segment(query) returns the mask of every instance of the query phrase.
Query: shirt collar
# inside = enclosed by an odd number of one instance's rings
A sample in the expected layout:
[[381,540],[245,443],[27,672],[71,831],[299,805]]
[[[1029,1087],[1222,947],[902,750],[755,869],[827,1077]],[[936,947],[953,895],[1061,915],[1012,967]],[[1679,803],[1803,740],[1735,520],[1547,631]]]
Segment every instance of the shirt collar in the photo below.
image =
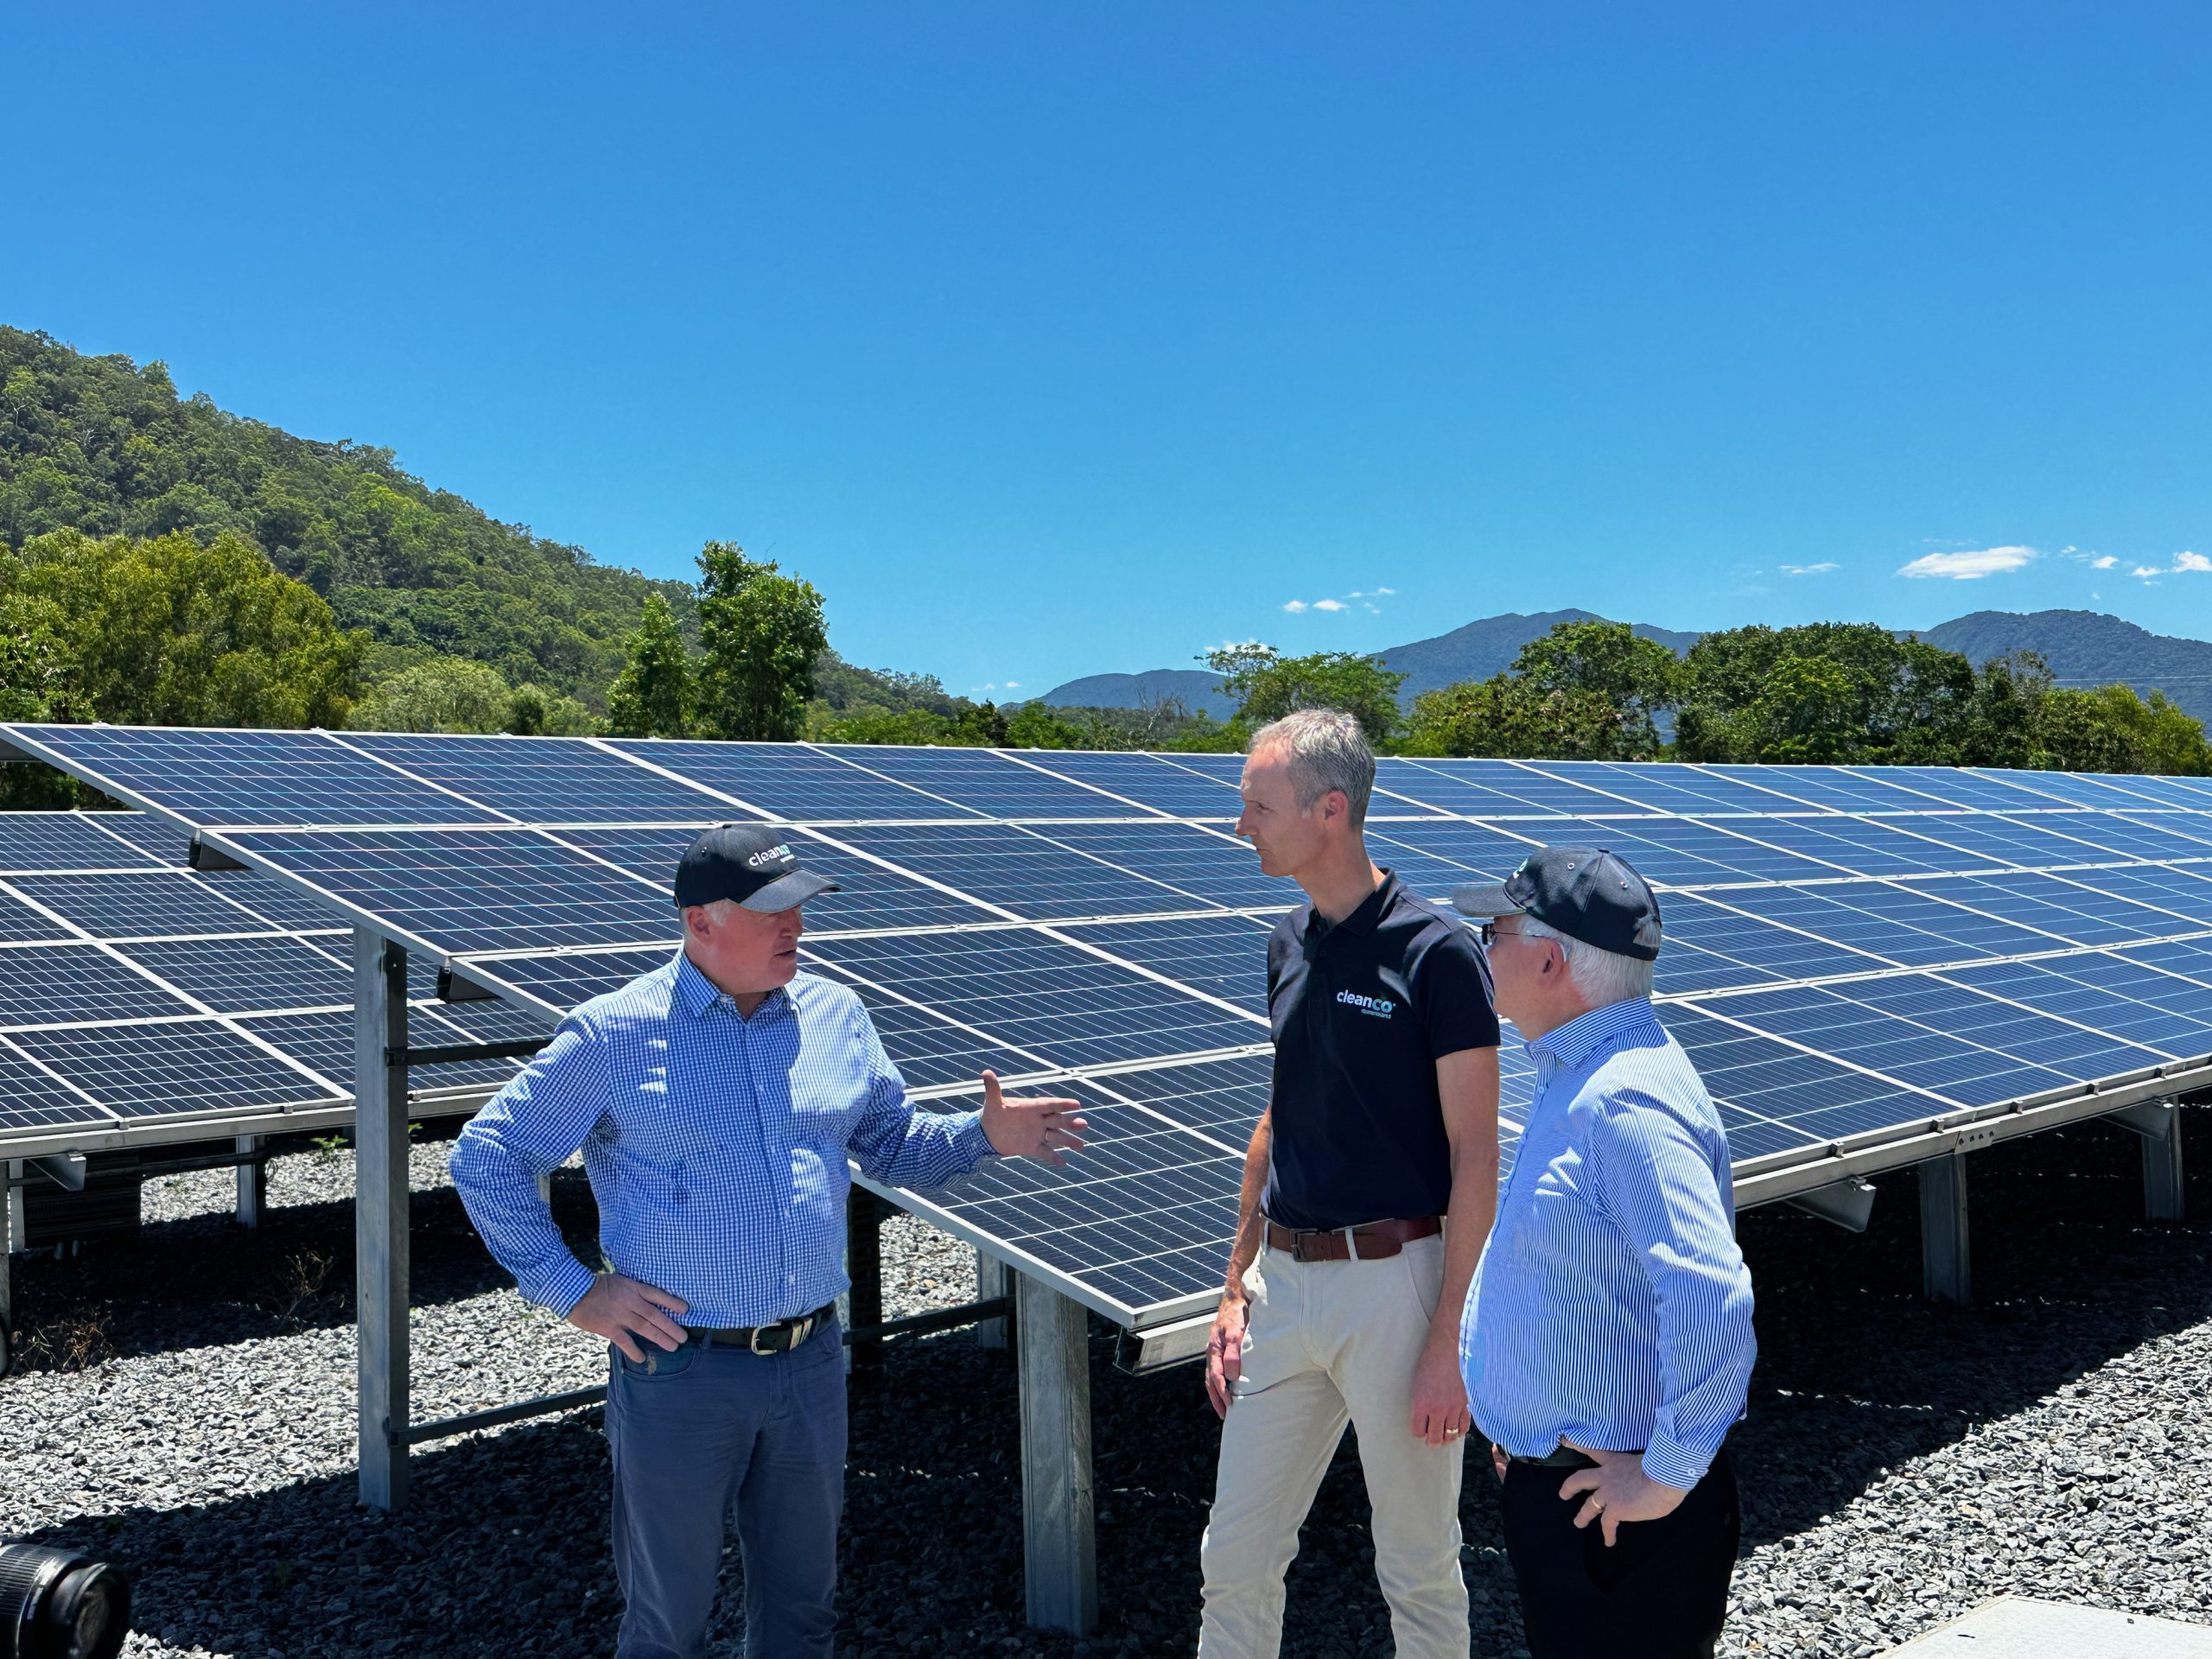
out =
[[1365,899],[1341,921],[1330,923],[1309,905],[1306,929],[1309,936],[1318,938],[1341,931],[1361,936],[1370,935],[1399,895],[1399,881],[1394,873],[1384,868],[1382,880]]
[[1656,1015],[1649,997],[1627,999],[1592,1009],[1526,1044],[1530,1053],[1548,1052],[1560,1064],[1570,1068],[1577,1066],[1601,1045],[1630,1031],[1656,1023]]
[[[687,952],[678,949],[676,967],[676,994],[685,1010],[695,1017],[702,1017],[718,1002],[727,1002],[726,995],[690,961]],[[767,993],[754,1012],[753,1019],[779,1012],[789,1002],[786,988],[779,988]]]

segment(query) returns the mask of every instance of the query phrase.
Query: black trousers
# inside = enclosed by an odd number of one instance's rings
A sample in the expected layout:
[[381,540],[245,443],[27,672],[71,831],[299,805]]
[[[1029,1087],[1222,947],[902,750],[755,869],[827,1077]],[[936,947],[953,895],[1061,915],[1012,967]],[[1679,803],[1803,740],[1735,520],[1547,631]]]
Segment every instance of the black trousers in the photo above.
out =
[[1558,1491],[1573,1469],[1514,1463],[1508,1467],[1503,1496],[1504,1538],[1521,1597],[1528,1647],[1535,1659],[1710,1659],[1720,1633],[1741,1531],[1733,1465],[1726,1448],[1673,1514],[1656,1521],[1620,1524],[1616,1545],[1605,1544],[1601,1521],[1579,1530],[1573,1523],[1587,1494],[1562,1501]]

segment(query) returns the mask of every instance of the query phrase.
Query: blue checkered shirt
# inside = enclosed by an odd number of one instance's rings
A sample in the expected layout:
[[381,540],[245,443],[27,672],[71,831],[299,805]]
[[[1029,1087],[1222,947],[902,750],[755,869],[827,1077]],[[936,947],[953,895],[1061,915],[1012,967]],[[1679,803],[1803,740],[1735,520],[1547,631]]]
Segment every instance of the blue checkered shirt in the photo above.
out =
[[828,1303],[849,1287],[842,1264],[849,1154],[870,1178],[914,1189],[945,1185],[991,1154],[978,1114],[916,1113],[865,1009],[851,990],[803,971],[745,1017],[680,951],[671,963],[575,1009],[548,1045],[465,1127],[450,1160],[454,1181],[480,1234],[526,1297],[564,1316],[591,1287],[594,1274],[566,1245],[535,1182],[580,1148],[600,1210],[602,1252],[614,1270],[682,1298],[692,1327],[753,1326],[798,1316]]
[[1732,1169],[1718,1112],[1687,1056],[1642,998],[1595,1008],[1525,1046],[1539,1072],[1535,1101],[1464,1311],[1460,1355],[1471,1418],[1481,1430],[1514,1455],[1545,1456],[1567,1440],[1585,1447],[1642,1452],[1648,1477],[1685,1491],[1697,1484],[1743,1410],[1756,1351],[1751,1281],[1732,1233]]

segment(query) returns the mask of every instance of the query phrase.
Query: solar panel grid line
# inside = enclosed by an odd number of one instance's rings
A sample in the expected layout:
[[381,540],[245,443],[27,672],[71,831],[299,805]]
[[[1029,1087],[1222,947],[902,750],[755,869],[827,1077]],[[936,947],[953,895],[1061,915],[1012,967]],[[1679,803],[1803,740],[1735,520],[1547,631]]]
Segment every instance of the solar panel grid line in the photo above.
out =
[[2126,1036],[2072,1017],[2055,1008],[2036,1007],[1986,987],[1977,986],[1944,973],[1929,973],[1928,978],[2038,1017],[2062,1023],[2107,1040],[2146,1049],[2170,1062],[2201,1063],[2212,1058],[2212,1048],[2193,1053],[2161,1046],[2145,1038]]
[[1708,1006],[1701,999],[1683,999],[1681,1005],[1750,1034],[1774,1041],[1808,1055],[1842,1067],[1897,1089],[1902,1093],[1927,1099],[1940,1105],[1946,1114],[1975,1109],[1922,1085],[1914,1084],[1885,1071],[1810,1046],[1792,1038],[1757,1027]]
[[490,813],[508,823],[521,824],[524,821],[481,800],[474,798],[375,753],[337,734],[326,732],[325,735],[343,747],[421,786],[437,791],[479,811]]
[[1923,974],[1954,973],[1974,969],[2068,960],[2163,944],[2212,942],[2212,930],[2201,930],[2116,944],[2071,944],[2045,950],[2009,955],[1976,957],[1926,964],[1893,964],[1857,972],[1758,982],[1723,988],[1655,993],[1653,1001],[1660,1004],[1699,1001],[1713,998],[1734,998],[1790,988],[1820,988]]
[[[900,778],[881,766],[870,766],[848,754],[818,744],[804,745],[817,754],[842,762],[880,779],[972,812],[983,810],[929,789],[909,779]],[[1027,770],[1063,789],[1075,789],[1130,807],[1148,817],[1165,817],[1153,809],[1123,797],[1113,795],[1081,779],[1067,777],[1040,766],[1030,766]],[[942,752],[948,755],[990,757],[985,764],[1024,764],[1009,751],[994,748],[947,748]],[[890,746],[902,760],[906,758],[905,746]],[[1006,815],[992,812],[987,816],[1001,822]],[[1039,821],[1051,821],[1054,815],[1039,814]]]
[[1142,815],[1142,822],[1171,817],[1154,807],[1071,772],[1057,772],[1029,759],[1020,752],[1011,750],[992,751],[1012,761],[1058,781],[1071,783],[1096,792],[1103,798],[1134,809]]
[[[199,1011],[203,1015],[227,1026],[227,1020],[198,999],[140,963],[107,941],[101,939],[55,911],[16,894],[60,925],[67,926],[85,943],[92,944],[155,987]],[[255,1033],[233,1026],[234,1033],[323,1089],[335,1090],[331,1081]],[[0,889],[15,893],[12,884],[0,880]]]
[[[1047,1087],[1058,1081],[1080,1083],[1147,1074],[1159,1071],[1260,1058],[1272,1058],[1273,1045],[1265,1042],[1199,1052],[1186,1055],[1100,1062],[1028,1075],[1022,1079],[1023,1088]],[[981,1084],[974,1079],[910,1088],[906,1092],[916,1100],[942,1101],[981,1096]]]

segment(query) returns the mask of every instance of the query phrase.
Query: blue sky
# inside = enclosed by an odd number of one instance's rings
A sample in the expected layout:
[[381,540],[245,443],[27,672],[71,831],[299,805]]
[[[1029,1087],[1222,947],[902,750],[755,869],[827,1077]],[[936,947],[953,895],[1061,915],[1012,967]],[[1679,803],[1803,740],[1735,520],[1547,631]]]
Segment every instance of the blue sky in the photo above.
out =
[[1921,626],[1976,608],[2111,610],[2163,632],[2212,635],[2212,225],[2202,74],[2212,22],[2202,6],[2000,5],[896,6],[696,8],[147,6],[13,8],[0,27],[10,106],[0,321],[170,365],[181,386],[308,435],[385,443],[419,476],[610,562],[680,575],[704,537],[734,538],[817,582],[848,657],[1023,696],[1081,672],[1183,664],[1210,643],[1257,636],[1291,651],[1381,648],[1497,612],[1574,606],[1679,627],[1842,618]]

